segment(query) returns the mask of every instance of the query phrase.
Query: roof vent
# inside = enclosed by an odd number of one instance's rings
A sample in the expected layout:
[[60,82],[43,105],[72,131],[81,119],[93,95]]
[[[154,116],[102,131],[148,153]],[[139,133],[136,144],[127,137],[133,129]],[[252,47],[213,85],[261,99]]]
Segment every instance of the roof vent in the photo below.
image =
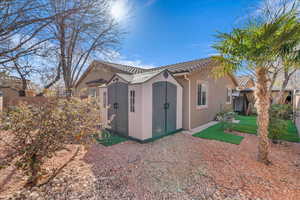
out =
[[164,78],[166,78],[167,79],[169,75],[169,74],[166,70],[163,74]]

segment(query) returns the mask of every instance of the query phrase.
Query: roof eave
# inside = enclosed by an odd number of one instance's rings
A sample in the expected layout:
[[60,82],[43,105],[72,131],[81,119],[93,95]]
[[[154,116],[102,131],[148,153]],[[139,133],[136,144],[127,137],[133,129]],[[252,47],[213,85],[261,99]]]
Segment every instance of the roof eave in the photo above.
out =
[[190,72],[186,70],[185,71],[179,72],[172,72],[174,73],[170,72],[175,76],[182,76],[190,74]]

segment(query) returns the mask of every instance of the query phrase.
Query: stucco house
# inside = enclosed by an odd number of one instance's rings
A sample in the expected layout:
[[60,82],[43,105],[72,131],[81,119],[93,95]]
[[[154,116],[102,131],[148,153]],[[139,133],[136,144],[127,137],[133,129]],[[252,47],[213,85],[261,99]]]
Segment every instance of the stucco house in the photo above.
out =
[[[241,77],[237,77],[237,80],[239,85],[237,89],[238,95],[234,95],[234,111],[248,115],[249,114],[251,114],[251,110],[254,108],[255,100],[254,92],[255,90],[255,81],[249,76],[239,76]],[[297,70],[290,78],[290,79],[287,86],[284,91],[283,95],[285,104],[290,104],[295,110],[295,105],[296,99],[295,99],[300,90],[300,70]],[[280,73],[274,83],[271,93],[271,102],[272,104],[276,103],[275,98],[278,97],[284,79],[283,77],[283,73]]]
[[[10,105],[11,101],[15,99],[20,96],[19,91],[21,90],[22,86],[22,80],[19,78],[15,76],[4,74],[6,73],[0,73],[0,93],[3,97],[3,107],[6,108]],[[36,86],[29,80],[27,80],[27,84],[26,96],[34,96],[36,91]]]
[[254,105],[255,100],[253,92],[250,88],[254,88],[255,87],[255,83],[253,79],[249,76],[239,76],[237,77],[236,77],[238,84],[238,86],[235,91],[233,96],[234,110],[235,112],[243,114],[250,114],[251,109],[255,106]]
[[133,74],[141,73],[145,71],[145,69],[117,64],[116,63],[112,63],[101,61],[93,61],[91,64],[83,74],[78,81],[75,87],[75,92],[76,96],[79,96],[83,98],[88,96],[92,96],[94,97],[99,96],[99,92],[98,87],[103,85],[104,84],[105,84],[112,78],[114,74],[118,73]]
[[94,61],[88,68],[79,81],[76,86],[76,94],[79,96],[93,96],[98,98],[105,108],[103,111],[104,118],[109,119],[113,117],[111,125],[111,129],[115,132],[141,141],[145,141],[183,129],[190,130],[211,121],[215,119],[216,114],[227,107],[232,108],[232,90],[239,85],[232,75],[217,79],[213,78],[211,70],[219,65],[210,58],[207,58],[149,69],[145,69],[106,62]]

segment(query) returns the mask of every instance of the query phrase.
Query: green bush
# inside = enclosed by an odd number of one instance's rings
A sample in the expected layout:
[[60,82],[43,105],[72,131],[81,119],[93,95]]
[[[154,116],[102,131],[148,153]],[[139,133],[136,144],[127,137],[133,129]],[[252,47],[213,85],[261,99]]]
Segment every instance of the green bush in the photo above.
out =
[[288,128],[288,121],[281,119],[273,117],[270,118],[269,129],[269,138],[274,142],[272,143],[277,143],[280,137],[281,137],[286,134],[287,134]]
[[288,124],[287,120],[288,120],[291,118],[292,114],[292,107],[289,105],[284,105],[276,104],[271,106],[270,113],[269,133],[269,138],[275,143],[277,143],[279,138],[283,135],[287,134],[288,128]]
[[274,117],[285,120],[290,120],[293,114],[293,110],[292,105],[286,104],[275,104],[271,106],[270,112],[270,116],[273,117]]

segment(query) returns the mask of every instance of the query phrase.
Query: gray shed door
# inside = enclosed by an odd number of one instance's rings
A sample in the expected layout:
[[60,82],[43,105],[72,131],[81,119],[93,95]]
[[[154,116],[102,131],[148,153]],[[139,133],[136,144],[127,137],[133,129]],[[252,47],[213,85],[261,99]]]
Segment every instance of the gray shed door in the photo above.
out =
[[175,131],[176,129],[177,104],[177,86],[171,83],[167,82],[157,82],[153,84],[153,110],[152,119],[153,137],[156,137],[164,135]]
[[111,131],[121,135],[128,136],[128,85],[124,83],[120,82],[115,83],[111,84],[108,87],[108,105],[109,103],[110,107],[108,110],[108,116],[110,120],[113,115],[114,117],[110,125],[111,127]]

